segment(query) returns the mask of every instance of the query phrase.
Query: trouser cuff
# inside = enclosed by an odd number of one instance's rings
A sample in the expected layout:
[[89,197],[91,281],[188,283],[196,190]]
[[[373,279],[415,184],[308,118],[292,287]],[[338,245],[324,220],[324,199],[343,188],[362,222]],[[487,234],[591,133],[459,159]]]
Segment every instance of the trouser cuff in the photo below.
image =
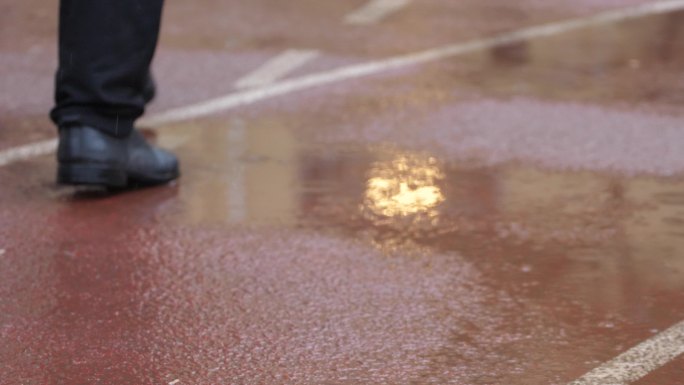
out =
[[61,109],[57,111],[53,110],[51,114],[51,118],[58,127],[77,126],[88,126],[99,130],[111,136],[123,138],[129,136],[133,129],[136,118],[132,118],[120,115],[104,115],[95,113],[80,108],[70,107],[72,108]]

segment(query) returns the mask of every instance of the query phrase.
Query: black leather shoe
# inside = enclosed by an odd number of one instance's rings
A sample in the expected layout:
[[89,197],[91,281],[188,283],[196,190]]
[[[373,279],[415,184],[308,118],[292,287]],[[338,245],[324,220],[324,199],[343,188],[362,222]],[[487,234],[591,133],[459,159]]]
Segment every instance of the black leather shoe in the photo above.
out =
[[121,188],[133,185],[153,185],[165,183],[175,179],[179,176],[178,162],[175,156],[169,152],[151,145],[147,142],[141,133],[134,129],[128,138],[113,137],[94,128],[85,126],[61,127],[59,135],[57,182],[61,184],[78,185],[97,185],[116,188]]

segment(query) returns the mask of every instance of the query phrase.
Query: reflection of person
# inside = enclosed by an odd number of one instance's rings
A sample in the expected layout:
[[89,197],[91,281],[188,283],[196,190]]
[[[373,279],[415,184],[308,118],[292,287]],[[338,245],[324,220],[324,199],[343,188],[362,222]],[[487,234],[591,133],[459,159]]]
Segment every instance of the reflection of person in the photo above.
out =
[[99,185],[111,187],[124,187],[129,184],[158,184],[178,178],[178,164],[174,155],[148,144],[143,136],[134,127],[134,121],[143,114],[146,104],[154,97],[154,84],[150,74],[150,66],[158,39],[163,0],[60,0],[59,52],[59,66],[56,76],[55,106],[50,115],[59,129],[58,168],[58,183]]

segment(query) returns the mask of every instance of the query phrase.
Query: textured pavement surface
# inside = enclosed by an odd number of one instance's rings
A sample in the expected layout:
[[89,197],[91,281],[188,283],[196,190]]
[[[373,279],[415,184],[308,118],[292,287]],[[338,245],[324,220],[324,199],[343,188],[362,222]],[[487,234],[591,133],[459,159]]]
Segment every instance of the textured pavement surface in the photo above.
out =
[[[0,384],[354,384],[563,385],[684,319],[684,110],[684,12],[673,12],[521,42],[416,67],[286,95],[203,118],[156,127],[151,137],[180,154],[183,177],[171,186],[117,193],[54,186],[54,159],[46,155],[0,168]],[[248,2],[200,0],[190,3],[169,2],[155,68],[160,93],[150,114],[233,92],[235,82],[258,65],[287,49],[315,49],[321,55],[289,76],[293,77],[640,3],[645,1],[479,1],[417,0],[374,25],[346,26],[342,18],[364,1],[261,0]],[[51,103],[56,4],[27,0],[0,4],[0,150],[55,136],[46,115]],[[635,384],[681,385],[684,361],[681,356]]]

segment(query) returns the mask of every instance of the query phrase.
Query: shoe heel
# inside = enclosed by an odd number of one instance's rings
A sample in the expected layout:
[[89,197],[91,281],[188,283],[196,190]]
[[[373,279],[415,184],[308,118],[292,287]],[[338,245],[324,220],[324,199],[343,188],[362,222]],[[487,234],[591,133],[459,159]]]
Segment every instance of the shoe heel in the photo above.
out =
[[125,187],[127,184],[127,176],[125,171],[115,168],[103,165],[85,164],[61,164],[58,166],[57,179],[57,183],[69,185],[97,185],[111,187]]

